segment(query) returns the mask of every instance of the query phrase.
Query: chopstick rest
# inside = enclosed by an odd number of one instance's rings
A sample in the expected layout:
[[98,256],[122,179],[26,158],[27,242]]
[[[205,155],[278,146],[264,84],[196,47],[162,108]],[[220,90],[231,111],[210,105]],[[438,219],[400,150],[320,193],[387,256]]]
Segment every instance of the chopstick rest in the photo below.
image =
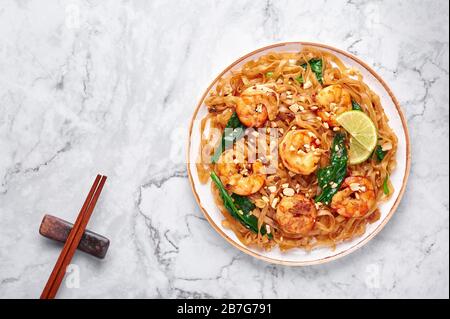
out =
[[[65,243],[73,226],[73,224],[58,217],[46,214],[43,218],[39,230],[40,234],[45,237],[60,242]],[[86,229],[83,234],[77,249],[96,257],[102,259],[105,257],[110,243],[109,239],[101,235]]]

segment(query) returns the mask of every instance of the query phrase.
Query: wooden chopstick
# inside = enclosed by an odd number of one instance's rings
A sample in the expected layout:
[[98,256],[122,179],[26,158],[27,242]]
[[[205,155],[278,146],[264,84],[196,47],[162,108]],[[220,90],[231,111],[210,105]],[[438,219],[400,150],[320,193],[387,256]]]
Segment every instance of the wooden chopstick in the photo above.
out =
[[54,282],[58,272],[59,272],[62,264],[67,254],[69,248],[75,236],[76,231],[79,225],[86,210],[87,209],[98,186],[101,176],[97,175],[95,180],[80,211],[75,222],[73,227],[65,243],[56,263],[41,295],[41,299],[47,299],[51,288]]
[[100,182],[88,207],[85,212],[81,222],[78,230],[75,235],[75,237],[71,244],[66,256],[54,282],[51,288],[49,293],[48,298],[54,298],[65,275],[66,269],[70,262],[77,248],[91,216],[101,192],[107,177],[102,175]]
[[71,231],[56,263],[44,289],[41,295],[41,299],[51,299],[55,297],[59,287],[64,277],[66,269],[72,258],[84,232],[101,192],[107,177],[105,176],[97,175],[97,176],[83,205]]

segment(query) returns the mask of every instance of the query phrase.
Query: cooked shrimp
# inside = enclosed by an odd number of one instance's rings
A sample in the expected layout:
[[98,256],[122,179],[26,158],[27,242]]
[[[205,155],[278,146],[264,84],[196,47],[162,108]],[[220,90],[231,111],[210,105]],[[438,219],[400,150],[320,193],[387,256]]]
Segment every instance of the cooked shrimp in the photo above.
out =
[[336,126],[340,125],[335,121],[335,116],[352,109],[351,97],[348,91],[338,84],[334,84],[336,85],[331,85],[324,88],[317,94],[316,99],[321,107],[317,113],[322,119],[325,122],[332,126]]
[[290,130],[285,136],[279,146],[279,153],[283,163],[286,168],[295,173],[304,175],[308,175],[316,170],[318,161],[320,160],[320,151],[318,150],[317,137],[311,132],[307,130]]
[[265,182],[265,171],[264,166],[261,161],[257,160],[253,163],[248,163],[246,156],[242,152],[235,149],[229,149],[220,156],[217,162],[217,171],[221,180],[228,189],[234,193],[244,196],[250,195],[259,191]]
[[357,176],[347,177],[344,181],[339,192],[336,193],[332,199],[331,206],[337,213],[345,217],[352,217],[356,218],[365,216],[376,203],[376,198],[373,185],[368,178]]
[[302,194],[296,194],[291,197],[287,196],[283,197],[277,207],[275,217],[281,229],[287,233],[301,235],[305,235],[313,228],[317,214],[316,208],[313,202]]
[[254,97],[246,97],[248,96],[238,99],[236,105],[236,112],[238,116],[240,121],[247,127],[262,127],[268,118],[268,114],[266,106],[262,103],[259,103],[258,99]]

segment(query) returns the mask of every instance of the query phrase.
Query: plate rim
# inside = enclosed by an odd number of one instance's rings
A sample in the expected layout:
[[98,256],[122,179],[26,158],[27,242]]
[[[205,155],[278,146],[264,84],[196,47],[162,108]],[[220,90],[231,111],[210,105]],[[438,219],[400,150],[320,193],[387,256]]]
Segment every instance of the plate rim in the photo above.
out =
[[[343,257],[351,253],[364,246],[380,232],[390,220],[397,209],[406,189],[406,185],[409,177],[411,166],[411,154],[410,137],[406,119],[399,102],[386,82],[366,63],[353,54],[330,45],[312,42],[294,41],[280,42],[262,47],[252,51],[237,59],[225,68],[218,76],[214,78],[201,97],[190,120],[189,129],[187,151],[187,169],[190,186],[197,203],[208,222],[223,238],[233,246],[243,252],[251,256],[269,263],[290,266],[305,266],[323,264]],[[310,261],[288,261],[271,258],[254,252],[248,248],[238,244],[221,229],[217,226],[203,206],[196,190],[190,167],[191,145],[192,132],[194,122],[206,96],[217,81],[237,64],[249,57],[258,53],[278,47],[287,45],[313,46],[333,51],[341,54],[355,61],[361,65],[379,81],[389,95],[393,102],[400,117],[405,137],[406,147],[406,164],[401,188],[395,201],[389,212],[384,219],[367,237],[345,250],[337,254]]]

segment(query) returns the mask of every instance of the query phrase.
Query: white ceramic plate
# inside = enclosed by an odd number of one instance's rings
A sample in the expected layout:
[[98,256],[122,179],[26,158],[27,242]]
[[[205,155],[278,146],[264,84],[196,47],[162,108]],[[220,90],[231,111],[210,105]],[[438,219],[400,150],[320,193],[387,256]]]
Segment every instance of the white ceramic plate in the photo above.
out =
[[[384,226],[392,216],[398,205],[405,189],[410,167],[410,148],[409,137],[405,119],[397,100],[387,85],[369,66],[351,54],[329,46],[320,44],[300,42],[290,42],[277,44],[262,48],[252,52],[234,62],[217,77],[206,90],[194,113],[190,127],[188,151],[188,172],[193,192],[196,199],[205,216],[212,226],[231,244],[242,251],[255,257],[269,262],[287,265],[299,266],[324,263],[342,257],[361,247],[374,237]],[[373,91],[379,95],[390,125],[399,139],[397,154],[397,167],[392,174],[391,179],[395,192],[390,200],[380,205],[381,217],[377,222],[368,225],[365,233],[360,237],[337,245],[335,250],[326,247],[314,249],[310,252],[300,249],[292,249],[282,253],[278,248],[267,251],[244,246],[232,231],[223,227],[221,223],[224,218],[214,202],[209,183],[203,185],[199,181],[195,165],[200,143],[200,121],[207,113],[207,109],[204,104],[204,100],[208,93],[216,84],[219,78],[227,74],[232,70],[239,69],[246,62],[254,59],[273,51],[293,52],[299,50],[302,46],[311,46],[330,51],[343,61],[347,66],[354,67],[360,70],[364,77],[365,81]]]

